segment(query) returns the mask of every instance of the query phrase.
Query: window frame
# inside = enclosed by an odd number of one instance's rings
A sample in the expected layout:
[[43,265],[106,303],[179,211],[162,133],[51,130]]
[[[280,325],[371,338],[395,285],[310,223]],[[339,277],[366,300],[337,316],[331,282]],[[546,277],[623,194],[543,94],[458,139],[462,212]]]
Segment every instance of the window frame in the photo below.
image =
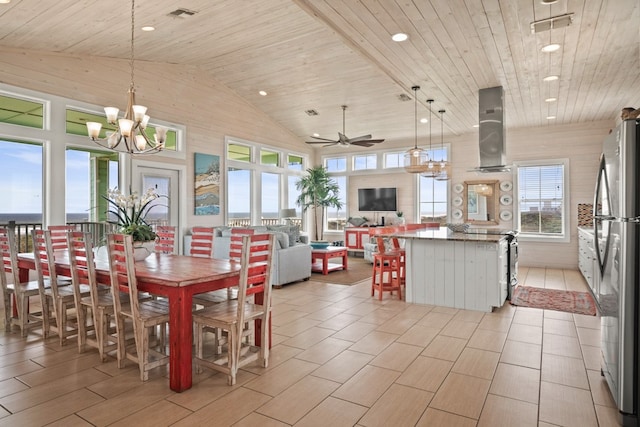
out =
[[[308,155],[298,152],[242,139],[231,136],[225,136],[224,143],[223,169],[224,169],[226,183],[224,197],[225,204],[223,215],[225,224],[229,224],[229,168],[248,170],[250,174],[250,221],[252,225],[261,224],[262,202],[262,173],[279,174],[279,209],[295,208],[297,212],[302,210],[295,206],[289,206],[289,177],[303,177],[310,161]],[[229,145],[237,145],[249,148],[250,161],[231,160],[227,157]],[[263,164],[261,154],[265,151],[277,154],[279,160],[278,165],[268,164]],[[302,165],[300,169],[289,168],[286,160],[290,155],[302,159]],[[301,215],[302,225],[301,230],[306,231],[309,222],[305,219],[308,212]]]
[[[524,241],[569,243],[571,234],[570,225],[570,169],[570,162],[568,158],[562,158],[560,159],[551,159],[520,161],[514,163],[515,170],[513,175],[514,187],[514,210],[515,218],[514,225],[519,231],[518,239]],[[520,201],[520,167],[534,167],[555,166],[563,166],[563,199],[561,204],[562,208],[562,234],[553,235],[527,232],[521,232]]]

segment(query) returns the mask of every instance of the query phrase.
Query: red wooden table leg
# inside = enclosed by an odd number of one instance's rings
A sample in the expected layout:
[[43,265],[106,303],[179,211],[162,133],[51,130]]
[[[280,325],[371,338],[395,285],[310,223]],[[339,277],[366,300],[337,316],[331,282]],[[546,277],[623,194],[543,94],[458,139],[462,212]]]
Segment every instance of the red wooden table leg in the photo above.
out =
[[170,387],[173,391],[182,392],[192,387],[192,295],[183,288],[176,288],[168,293],[170,310],[169,328],[170,346]]

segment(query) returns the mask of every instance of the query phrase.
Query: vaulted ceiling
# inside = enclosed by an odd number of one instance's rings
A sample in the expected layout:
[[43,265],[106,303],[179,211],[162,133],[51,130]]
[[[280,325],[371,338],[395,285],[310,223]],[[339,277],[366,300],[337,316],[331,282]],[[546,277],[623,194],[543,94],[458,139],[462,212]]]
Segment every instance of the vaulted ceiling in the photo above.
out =
[[[622,107],[640,107],[640,0],[561,0],[549,5],[536,0],[136,0],[135,60],[187,64],[201,68],[305,141],[314,133],[333,139],[342,128],[342,104],[347,105],[346,134],[352,138],[370,132],[375,139],[404,140],[414,138],[414,109],[412,85],[422,86],[418,94],[420,116],[428,116],[426,98],[433,98],[434,129],[440,130],[437,111],[445,108],[445,133],[458,135],[473,132],[478,116],[478,89],[495,86],[504,87],[506,127],[510,128],[616,119]],[[8,4],[0,4],[0,43],[1,47],[129,59],[131,2],[127,0],[94,1],[86,0],[13,0]],[[530,23],[572,13],[572,25],[532,34]],[[559,52],[541,53],[542,46],[551,43],[561,44]],[[409,34],[407,42],[392,42],[391,35],[398,32]],[[138,30],[144,24],[157,27],[152,33]],[[559,80],[544,83],[543,79],[547,75],[559,75]],[[193,13],[171,14],[179,8]],[[306,114],[314,109],[319,115]],[[269,95],[259,96],[260,89]]]

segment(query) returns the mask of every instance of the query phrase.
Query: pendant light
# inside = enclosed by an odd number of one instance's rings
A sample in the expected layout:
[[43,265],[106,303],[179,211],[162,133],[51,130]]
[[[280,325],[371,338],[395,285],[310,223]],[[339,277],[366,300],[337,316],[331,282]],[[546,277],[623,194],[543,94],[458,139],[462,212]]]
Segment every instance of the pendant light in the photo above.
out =
[[[434,178],[439,175],[440,169],[439,163],[434,162],[430,159],[428,159],[425,170],[422,172],[420,172],[420,175],[427,178]],[[431,106],[434,101],[433,99],[427,99],[426,101],[429,105],[429,149],[428,153],[432,153],[432,108]]]
[[428,154],[425,150],[418,148],[417,143],[417,92],[420,88],[420,86],[413,86],[412,89],[414,92],[414,133],[415,137],[414,148],[410,149],[404,155],[404,167],[406,172],[411,173],[421,173],[427,170],[427,162],[429,161]]
[[447,110],[441,109],[439,111],[440,115],[441,127],[441,159],[439,163],[439,167],[440,171],[438,175],[434,178],[439,181],[448,181],[451,177],[451,165],[449,161],[444,160],[443,151],[444,153],[443,130],[444,127],[443,122],[443,115]]

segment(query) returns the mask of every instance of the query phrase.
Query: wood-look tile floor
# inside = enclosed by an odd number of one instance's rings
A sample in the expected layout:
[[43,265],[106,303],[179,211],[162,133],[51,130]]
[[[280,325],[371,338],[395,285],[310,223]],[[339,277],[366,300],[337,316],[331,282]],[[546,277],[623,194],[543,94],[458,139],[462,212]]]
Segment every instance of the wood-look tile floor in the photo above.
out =
[[[125,369],[118,369],[113,358],[101,364],[95,349],[78,355],[74,339],[61,349],[55,337],[45,341],[33,331],[26,340],[16,332],[0,332],[0,426],[147,426],[355,426],[616,426],[619,422],[608,388],[600,374],[599,318],[505,305],[491,313],[407,304],[385,294],[382,303],[370,296],[370,282],[347,286],[308,281],[287,285],[274,291],[273,348],[268,369],[250,366],[240,372],[236,386],[226,386],[226,377],[207,371],[195,376],[193,388],[180,394],[169,391],[166,367],[153,370],[147,383],[140,382],[137,369],[130,361]],[[520,282],[528,285],[564,289],[585,290],[585,283],[578,271],[520,268]]]

